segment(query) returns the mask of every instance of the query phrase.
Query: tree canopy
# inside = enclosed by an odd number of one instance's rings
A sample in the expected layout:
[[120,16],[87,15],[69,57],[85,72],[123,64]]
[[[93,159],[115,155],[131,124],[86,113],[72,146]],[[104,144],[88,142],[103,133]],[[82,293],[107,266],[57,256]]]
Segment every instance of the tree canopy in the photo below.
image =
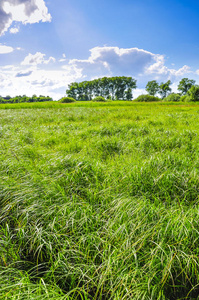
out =
[[181,93],[183,95],[187,94],[188,90],[194,85],[195,85],[195,80],[191,80],[187,78],[184,78],[179,82],[178,89]]
[[96,97],[101,96],[106,99],[119,100],[132,100],[133,96],[131,91],[136,88],[136,80],[131,77],[121,76],[123,77],[105,77],[97,79],[90,81],[84,81],[79,83],[75,82],[71,83],[66,91],[67,96],[72,97],[77,100],[82,101],[86,101],[91,100]]
[[161,95],[162,99],[166,98],[169,93],[170,91],[171,93],[171,87],[170,89],[171,81],[169,80],[165,83],[162,82],[159,86],[159,94]]
[[48,96],[44,96],[40,95],[39,97],[35,95],[34,95],[31,97],[29,97],[25,95],[21,96],[17,96],[13,97],[13,98],[9,96],[3,97],[0,96],[0,103],[5,103],[3,104],[10,103],[16,103],[33,102],[40,102],[53,101],[53,99],[52,98]]
[[147,84],[145,90],[146,88],[146,90],[149,94],[149,95],[153,96],[157,95],[156,94],[159,90],[159,85],[157,81],[155,80],[151,80],[153,81],[149,81]]
[[195,101],[193,102],[199,101],[199,85],[192,85],[190,89],[188,90],[186,98],[186,101]]

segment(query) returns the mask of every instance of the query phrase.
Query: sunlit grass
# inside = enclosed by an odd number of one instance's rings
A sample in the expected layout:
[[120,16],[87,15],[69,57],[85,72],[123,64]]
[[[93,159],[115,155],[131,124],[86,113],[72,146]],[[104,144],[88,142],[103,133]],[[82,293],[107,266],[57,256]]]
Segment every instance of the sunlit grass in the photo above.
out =
[[[112,101],[102,102],[82,101],[78,101],[74,103],[61,103],[57,101],[40,102],[20,103],[4,104],[0,103],[0,109],[23,109],[28,108],[26,109],[37,108],[56,108],[83,107],[119,107],[125,107],[132,106],[136,107],[136,106],[140,107],[145,106],[151,106],[151,103],[147,103],[132,101],[123,101],[119,100],[121,101]],[[164,106],[168,106],[173,105],[171,106],[188,107],[192,107],[199,106],[199,104],[196,102],[185,103],[181,102],[153,102],[153,106],[158,106],[162,105]]]
[[199,227],[198,223],[199,165],[198,161],[199,149],[199,110],[197,105],[149,104],[125,102],[103,103],[84,103],[73,104],[43,103],[9,105],[0,111],[0,203],[1,207],[0,226],[0,299],[80,299],[113,300],[130,299],[157,300],[198,299]]

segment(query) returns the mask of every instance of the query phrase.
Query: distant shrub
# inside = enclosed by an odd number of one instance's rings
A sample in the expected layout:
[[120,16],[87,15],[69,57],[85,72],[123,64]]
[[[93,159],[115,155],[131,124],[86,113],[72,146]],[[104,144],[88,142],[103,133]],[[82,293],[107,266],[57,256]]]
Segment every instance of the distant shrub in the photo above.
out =
[[142,102],[150,102],[159,101],[162,100],[158,97],[157,97],[150,95],[146,94],[146,95],[144,94],[139,96],[133,101]]
[[171,102],[178,102],[182,100],[180,100],[181,98],[180,94],[176,93],[172,93],[169,95],[165,98],[164,97],[164,101]]
[[74,98],[70,97],[64,97],[59,100],[60,103],[69,103],[76,102],[76,100]]
[[100,96],[95,97],[92,101],[97,102],[106,102],[107,101],[104,97]]

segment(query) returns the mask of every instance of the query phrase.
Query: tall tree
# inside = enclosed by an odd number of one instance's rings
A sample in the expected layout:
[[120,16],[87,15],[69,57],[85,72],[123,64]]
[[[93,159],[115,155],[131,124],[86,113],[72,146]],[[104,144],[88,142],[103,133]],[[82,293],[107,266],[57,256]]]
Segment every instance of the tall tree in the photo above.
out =
[[155,96],[155,95],[159,90],[159,85],[157,81],[155,80],[151,80],[153,81],[149,81],[147,84],[145,90],[146,88],[146,90],[149,94],[150,95]]
[[179,82],[178,89],[181,93],[183,95],[187,94],[188,90],[194,85],[195,85],[195,80],[191,80],[187,78],[184,78]]
[[162,82],[159,87],[159,93],[161,96],[163,100],[169,93],[170,91],[171,93],[171,87],[170,89],[171,81],[169,80],[165,83]]

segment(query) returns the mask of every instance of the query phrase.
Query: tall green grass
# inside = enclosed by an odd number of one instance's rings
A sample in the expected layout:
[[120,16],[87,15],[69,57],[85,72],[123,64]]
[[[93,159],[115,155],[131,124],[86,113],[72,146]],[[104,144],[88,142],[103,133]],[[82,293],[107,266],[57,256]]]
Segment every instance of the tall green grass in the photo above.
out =
[[[123,107],[134,106],[138,105],[139,107],[142,106],[147,106],[145,105],[151,106],[152,103],[139,103],[135,101],[108,101],[103,103],[88,101],[78,101],[74,103],[61,103],[57,101],[50,101],[46,102],[37,102],[23,103],[1,104],[0,102],[0,109],[19,109],[46,108],[51,108],[82,107]],[[179,102],[154,102],[153,105],[164,105],[168,106],[169,105],[176,106],[197,107],[199,104],[196,102],[185,103]]]
[[1,208],[0,225],[0,299],[61,299],[65,300],[80,299],[112,300],[133,299],[154,300],[199,299],[198,245],[199,233],[198,211],[199,173],[199,125],[198,121],[199,111],[196,105],[186,105],[144,104],[113,102],[115,103],[87,103],[63,105],[52,103],[29,106],[25,105],[23,110],[20,106],[0,110],[0,204]]

